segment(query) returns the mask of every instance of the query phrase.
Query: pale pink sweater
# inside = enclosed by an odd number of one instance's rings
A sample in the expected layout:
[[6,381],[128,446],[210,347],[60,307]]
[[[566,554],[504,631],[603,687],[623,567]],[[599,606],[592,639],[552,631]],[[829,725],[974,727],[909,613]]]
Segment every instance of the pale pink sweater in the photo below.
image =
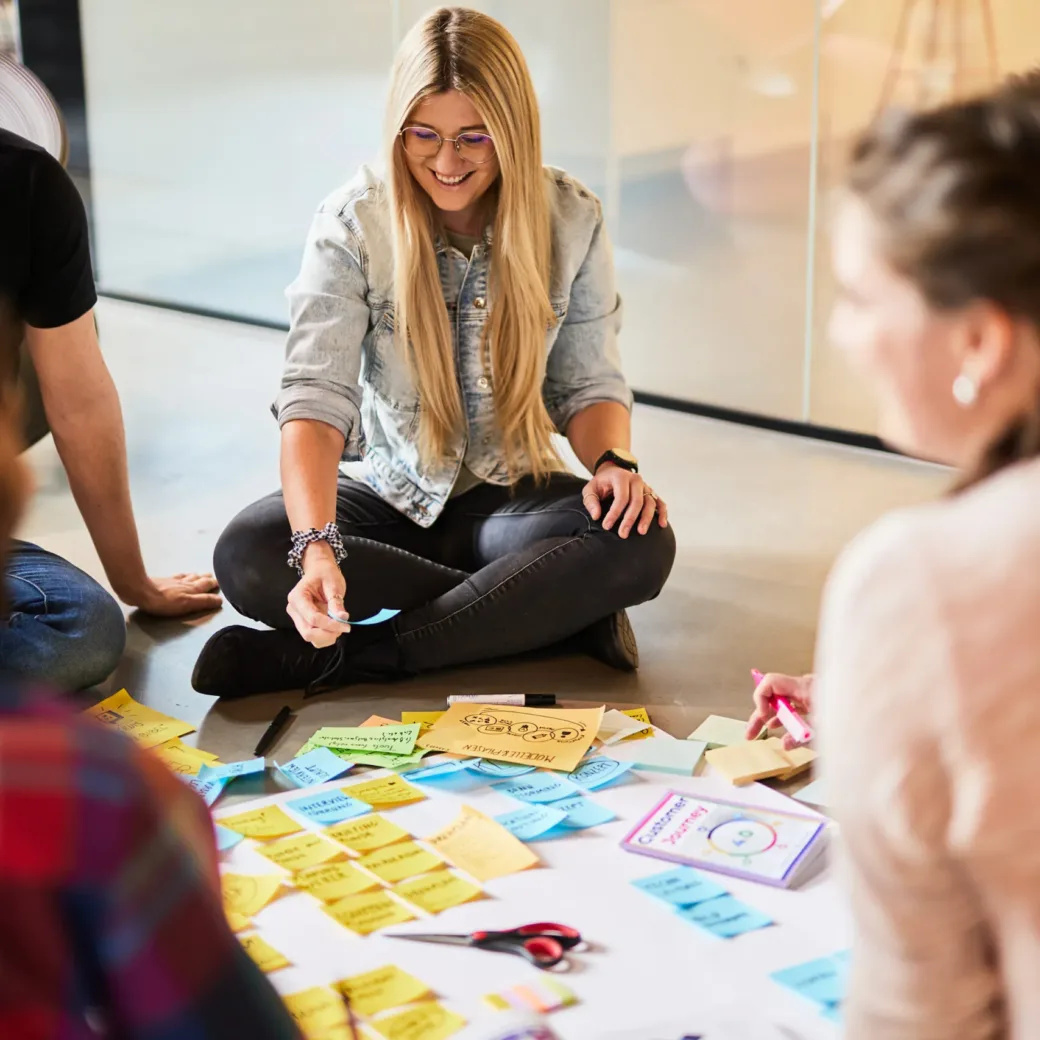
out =
[[846,1032],[847,1040],[976,1040],[995,1037],[1040,1040],[1040,461],[1017,464],[967,492],[882,519],[846,549],[827,585],[817,651],[817,698],[824,768],[832,808],[839,823],[856,930]]

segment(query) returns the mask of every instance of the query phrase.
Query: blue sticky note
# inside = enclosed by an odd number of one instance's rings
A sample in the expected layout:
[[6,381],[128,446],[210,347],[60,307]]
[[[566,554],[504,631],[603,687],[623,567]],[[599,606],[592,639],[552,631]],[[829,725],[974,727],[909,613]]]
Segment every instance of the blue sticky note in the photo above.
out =
[[322,826],[329,826],[371,811],[372,806],[337,790],[320,792],[309,796],[292,800],[287,803],[289,808]]
[[681,907],[691,906],[727,894],[726,889],[693,868],[684,866],[635,880],[631,883],[642,891],[674,906]]
[[204,779],[197,776],[185,776],[184,780],[189,786],[202,796],[207,806],[213,805],[222,792],[227,782],[227,777]]
[[841,1025],[843,1021],[840,1004],[829,1004],[824,1007],[821,1013],[824,1018],[836,1024]]
[[748,932],[764,928],[773,924],[772,919],[727,894],[689,907],[679,908],[678,915],[719,938],[732,938]]
[[546,772],[536,772],[524,777],[501,781],[493,784],[494,789],[528,803],[547,803],[581,794],[580,789],[565,777]]
[[560,827],[567,830],[579,830],[601,825],[616,819],[616,813],[594,802],[583,796],[574,797],[552,803],[552,807],[566,813],[566,818],[561,822]]
[[510,778],[534,772],[536,767],[488,760],[480,758],[474,758],[463,763],[466,768],[473,772],[488,776],[500,778]]
[[305,787],[328,782],[352,769],[354,764],[347,762],[325,747],[318,747],[282,765],[276,763],[278,771],[298,787]]
[[839,1004],[844,998],[846,989],[848,972],[847,956],[837,955],[818,959],[772,973],[771,978],[780,984],[794,991],[803,997],[823,1007]]
[[243,839],[242,835],[230,829],[217,824],[215,828],[217,847],[220,852],[226,851],[239,843]]
[[569,779],[579,787],[586,790],[593,790],[615,782],[626,775],[632,767],[632,762],[621,762],[605,756],[596,756],[587,759],[581,763],[568,775]]
[[460,772],[466,771],[467,763],[462,760],[451,760],[402,771],[399,775],[411,781],[420,782],[432,782],[439,779],[445,779],[453,776]]
[[373,615],[368,618],[360,620],[352,620],[348,623],[352,625],[374,625],[386,622],[400,614],[400,610],[383,608]]
[[248,760],[216,765],[203,764],[200,768],[198,778],[203,781],[221,779],[227,780],[264,773],[266,769],[266,761],[264,757],[259,757]]
[[502,825],[521,841],[531,841],[544,837],[551,831],[558,828],[567,814],[550,805],[532,804],[507,813],[496,816],[495,820]]

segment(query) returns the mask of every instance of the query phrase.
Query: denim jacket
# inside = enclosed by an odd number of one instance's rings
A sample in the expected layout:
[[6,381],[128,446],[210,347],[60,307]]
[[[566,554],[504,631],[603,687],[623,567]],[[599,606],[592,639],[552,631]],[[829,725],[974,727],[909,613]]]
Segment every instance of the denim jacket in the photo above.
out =
[[[297,419],[321,420],[345,436],[344,461],[364,460],[364,479],[383,499],[421,526],[432,526],[449,497],[463,462],[481,481],[508,485],[509,475],[495,417],[491,379],[485,369],[480,345],[488,315],[488,256],[494,245],[489,228],[469,259],[439,238],[436,245],[438,267],[452,326],[457,371],[467,423],[444,458],[424,464],[418,452],[419,394],[407,359],[395,345],[392,235],[387,192],[384,183],[364,165],[354,179],[325,200],[312,222],[299,276],[287,289],[291,317],[282,387],[273,409],[280,425]],[[631,395],[621,372],[617,339],[622,307],[616,289],[612,254],[598,198],[561,170],[545,167],[551,207],[553,257],[549,295],[558,323],[546,332],[547,370],[542,393],[550,416],[561,433],[576,414],[596,402],[615,401],[631,408]]]

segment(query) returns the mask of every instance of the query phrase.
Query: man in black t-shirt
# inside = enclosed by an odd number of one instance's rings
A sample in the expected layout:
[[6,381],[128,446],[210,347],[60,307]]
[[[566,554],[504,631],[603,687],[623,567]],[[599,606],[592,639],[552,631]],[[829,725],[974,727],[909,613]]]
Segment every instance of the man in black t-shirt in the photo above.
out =
[[[149,578],[143,562],[129,492],[123,424],[118,396],[99,348],[93,314],[96,301],[84,207],[76,189],[60,164],[44,151],[12,133],[0,130],[0,297],[9,316],[23,325],[25,342],[38,379],[44,407],[70,486],[112,588],[125,603],[152,614],[174,616],[213,609],[221,605],[212,574],[180,574],[168,579]],[[77,689],[100,682],[114,670],[125,645],[125,624],[120,607],[104,589],[72,564],[30,543],[14,541],[4,576],[4,613],[0,615],[0,668],[46,680],[63,689]],[[0,374],[9,373],[17,360],[0,357]]]

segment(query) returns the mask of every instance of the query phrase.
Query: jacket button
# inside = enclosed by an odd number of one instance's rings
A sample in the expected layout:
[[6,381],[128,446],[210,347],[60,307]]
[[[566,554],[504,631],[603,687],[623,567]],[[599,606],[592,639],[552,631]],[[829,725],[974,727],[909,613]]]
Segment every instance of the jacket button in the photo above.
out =
[[475,308],[480,309],[484,309],[486,305],[486,301],[484,297],[479,296],[474,299],[473,303]]
[[478,378],[477,384],[480,389],[485,390],[489,388],[490,382],[487,377],[482,377]]

